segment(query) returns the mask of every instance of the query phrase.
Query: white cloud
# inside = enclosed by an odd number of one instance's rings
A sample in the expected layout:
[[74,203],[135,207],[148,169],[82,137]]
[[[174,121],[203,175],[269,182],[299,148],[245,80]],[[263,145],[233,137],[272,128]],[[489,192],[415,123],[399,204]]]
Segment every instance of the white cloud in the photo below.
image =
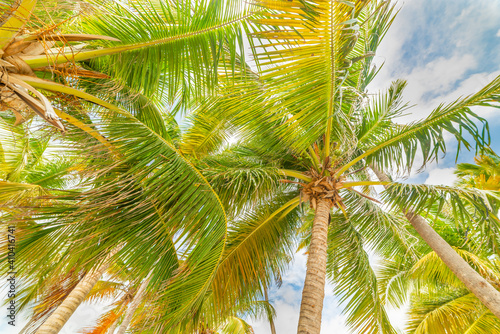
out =
[[496,34],[497,37],[500,37],[500,30],[498,30],[498,32]]
[[[276,311],[275,327],[278,333],[293,333],[297,331],[298,321],[300,310],[300,304],[303,284],[305,279],[307,256],[302,252],[296,254],[293,263],[287,272],[283,277],[283,283],[280,289],[270,291],[270,299]],[[322,334],[334,333],[339,334],[348,334],[347,328],[344,326],[345,321],[344,317],[340,314],[341,311],[333,294],[333,286],[327,283],[325,290],[325,294],[324,307],[322,317]],[[265,319],[254,320],[246,319],[252,326],[256,334],[271,334],[269,324]]]
[[429,171],[429,174],[425,182],[426,184],[435,185],[444,185],[451,186],[457,178],[455,174],[454,173],[455,168],[436,168]]
[[423,118],[429,115],[436,106],[443,101],[442,97],[453,92],[458,81],[465,79],[466,72],[476,66],[475,58],[469,54],[464,55],[455,55],[449,58],[440,57],[420,67],[415,68],[407,75],[401,77],[408,81],[408,85],[404,93],[405,100],[410,101],[411,104],[416,104],[415,108],[411,109],[411,114],[403,118],[404,122]]

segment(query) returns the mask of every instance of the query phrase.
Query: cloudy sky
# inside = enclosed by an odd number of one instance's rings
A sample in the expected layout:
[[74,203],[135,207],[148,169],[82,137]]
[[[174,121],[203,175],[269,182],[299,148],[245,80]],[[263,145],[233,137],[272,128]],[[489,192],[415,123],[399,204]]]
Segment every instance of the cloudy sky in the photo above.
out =
[[[408,0],[400,3],[402,8],[391,29],[377,53],[377,64],[386,63],[370,89],[374,91],[385,88],[395,79],[406,79],[408,83],[405,96],[408,101],[417,105],[405,121],[417,119],[427,116],[436,106],[443,102],[450,102],[460,96],[475,92],[495,77],[500,74],[500,0]],[[276,326],[279,334],[293,333],[297,328],[301,290],[305,274],[306,257],[298,253],[294,262],[287,274],[283,278],[283,283],[280,289],[271,291],[270,297],[277,312]],[[455,155],[452,148],[449,154],[437,165],[430,165],[424,172],[409,179],[410,182],[424,182],[432,184],[450,184],[455,180],[452,172],[455,161]],[[344,325],[344,319],[333,295],[331,286],[327,286],[324,312],[322,333],[344,334],[348,332]],[[102,308],[82,306],[73,316],[60,333],[67,334],[77,333],[82,327],[90,325],[97,319]],[[492,147],[499,152],[500,146],[500,117],[496,117],[496,110],[478,110],[477,112],[488,119],[492,132]],[[0,324],[0,333],[9,334],[17,334],[22,327],[24,320],[19,318],[15,328],[8,326],[3,315]],[[256,334],[270,334],[269,325],[263,321],[250,321],[254,328]],[[392,310],[388,313],[396,326],[404,326],[404,311]],[[473,153],[463,153],[459,161],[472,161]]]

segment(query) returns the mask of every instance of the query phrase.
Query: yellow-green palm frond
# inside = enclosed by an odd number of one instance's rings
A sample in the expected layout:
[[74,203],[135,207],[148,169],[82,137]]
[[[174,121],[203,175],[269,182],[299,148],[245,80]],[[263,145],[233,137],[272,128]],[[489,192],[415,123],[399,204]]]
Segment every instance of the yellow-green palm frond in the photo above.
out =
[[499,157],[493,154],[483,155],[475,158],[476,164],[472,164],[464,163],[458,164],[455,173],[460,178],[459,183],[470,187],[491,190],[500,190],[500,161]]
[[34,184],[22,183],[11,182],[5,181],[0,181],[0,209],[6,209],[14,205],[19,206],[26,205],[29,203],[33,203],[40,200],[43,196],[49,195],[48,191],[39,185]]
[[[186,89],[184,93],[199,95],[207,88],[211,89],[216,85],[218,66],[224,59],[224,47],[231,48],[228,61],[234,62],[238,52],[242,56],[243,39],[250,19],[256,15],[252,10],[255,6],[239,1],[217,1],[205,0],[196,2],[186,1],[152,1],[130,1],[126,3],[109,3],[95,2],[95,14],[81,18],[80,23],[73,28],[78,32],[114,37],[113,42],[100,41],[92,48],[87,48],[76,53],[58,54],[49,55],[49,64],[65,63],[69,60],[77,62],[92,59],[106,73],[111,75],[116,80],[141,93],[151,96],[163,91],[173,99],[180,88]],[[46,66],[47,60],[40,57],[33,57],[25,61],[32,67]]]
[[220,334],[253,334],[255,333],[253,329],[247,322],[240,318],[236,317],[229,317],[226,323],[219,331]]
[[271,1],[261,0],[258,4],[274,9],[263,22],[269,25],[277,27],[281,26],[288,27],[259,33],[254,36],[264,40],[256,51],[257,64],[262,68],[262,83],[274,88],[266,101],[271,110],[267,117],[287,120],[279,128],[279,133],[284,140],[293,138],[289,144],[301,151],[310,146],[317,138],[326,133],[328,154],[330,153],[328,147],[330,139],[344,140],[347,136],[344,132],[353,133],[345,116],[351,113],[365,86],[371,60],[381,38],[391,21],[392,7],[386,2],[361,0],[353,1]]
[[385,333],[392,334],[396,333],[390,322],[386,311],[378,293],[376,276],[370,264],[367,252],[363,248],[363,239],[359,232],[355,229],[350,221],[342,214],[332,215],[329,231],[329,242],[327,272],[334,286],[334,293],[338,296],[343,307],[343,313],[347,315],[346,324],[354,331],[361,333]]
[[213,154],[202,159],[198,163],[204,175],[218,194],[231,216],[235,216],[258,205],[263,204],[272,198],[274,194],[287,190],[289,187],[279,181],[283,176],[279,169],[273,165],[269,166],[261,156],[251,148],[240,145],[234,145],[234,146],[217,154]]
[[466,97],[462,97],[447,105],[443,104],[438,107],[426,118],[418,121],[392,128],[392,130],[381,133],[379,138],[371,141],[371,147],[365,147],[362,153],[343,167],[338,173],[342,173],[361,160],[366,159],[368,163],[373,163],[384,169],[391,168],[397,170],[410,170],[414,163],[417,152],[421,152],[423,156],[423,166],[432,161],[436,161],[441,153],[446,152],[446,144],[443,136],[445,132],[450,134],[458,141],[459,152],[461,148],[481,150],[487,148],[490,140],[488,124],[485,119],[472,112],[471,107],[480,106],[499,107],[500,97],[500,75],[476,93]]
[[[459,279],[453,274],[435,252],[429,252],[413,265],[408,274],[414,279],[424,282],[432,282],[438,284],[445,284],[450,286],[461,287],[463,286]],[[500,287],[500,273],[496,271],[494,265],[489,260],[481,258],[474,254],[466,250],[454,247],[454,250],[476,270],[480,274],[495,285]]]
[[488,334],[498,332],[500,332],[500,320],[488,310],[484,310],[484,311],[464,333],[465,334]]
[[125,287],[123,283],[105,280],[99,280],[94,286],[84,301],[91,302],[102,302],[108,299],[114,299],[120,294],[124,292]]
[[243,214],[241,218],[232,224],[228,236],[228,242],[212,286],[214,309],[223,314],[231,310],[236,303],[240,303],[244,305],[246,300],[255,300],[258,296],[262,296],[262,289],[266,289],[278,275],[282,273],[287,266],[293,253],[293,243],[296,229],[300,223],[298,208],[300,201],[296,194],[285,194],[275,198],[251,211]]
[[413,298],[409,313],[410,317],[406,329],[408,333],[417,334],[424,334],[433,333],[437,334],[464,333],[484,311],[486,309],[475,296],[467,291],[462,289],[456,290],[441,288],[448,293],[438,296],[421,294]]

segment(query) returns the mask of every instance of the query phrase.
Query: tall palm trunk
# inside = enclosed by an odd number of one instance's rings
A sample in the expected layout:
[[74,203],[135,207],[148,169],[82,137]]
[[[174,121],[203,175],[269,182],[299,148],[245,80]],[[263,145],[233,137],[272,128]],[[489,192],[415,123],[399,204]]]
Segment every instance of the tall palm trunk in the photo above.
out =
[[131,321],[134,314],[138,307],[141,303],[143,299],[148,285],[150,280],[151,272],[148,276],[141,284],[139,288],[132,301],[128,307],[121,325],[119,329],[117,334],[124,334],[126,331]]
[[[422,238],[434,251],[446,265],[473,294],[495,315],[500,319],[500,292],[495,289],[491,284],[478,273],[461,257],[457,253],[427,222],[424,218],[417,214],[409,208],[402,208],[403,212],[408,220]],[[387,182],[391,180],[382,172],[372,165],[371,167],[380,181]]]
[[110,258],[118,252],[121,247],[117,247],[110,253],[107,256],[103,263],[93,271],[88,272],[50,316],[40,327],[35,334],[56,334],[58,333],[90,292],[100,278],[109,267],[110,265]]
[[322,199],[318,199],[312,231],[311,241],[308,255],[306,276],[303,290],[298,328],[298,334],[319,334],[321,327],[321,320],[323,305],[325,284],[327,256],[327,243],[328,225],[330,209],[330,203]]
[[[271,332],[271,334],[276,334],[276,331],[274,321],[272,315],[268,315],[269,321]],[[269,302],[268,292],[267,289],[264,289],[264,294],[265,300],[268,304]]]

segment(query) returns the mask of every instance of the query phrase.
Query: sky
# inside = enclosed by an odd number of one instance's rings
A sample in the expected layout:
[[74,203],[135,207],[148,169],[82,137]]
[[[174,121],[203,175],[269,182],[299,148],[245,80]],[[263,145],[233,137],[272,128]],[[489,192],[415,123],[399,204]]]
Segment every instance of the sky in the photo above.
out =
[[[375,62],[379,65],[384,64],[378,76],[369,88],[372,92],[389,87],[391,81],[398,79],[406,79],[408,84],[404,97],[412,104],[416,105],[401,122],[407,122],[425,117],[442,102],[450,102],[462,95],[474,93],[500,74],[500,0],[407,0],[399,3],[401,10],[387,35],[378,50]],[[306,256],[300,252],[283,278],[282,288],[270,290],[270,299],[277,312],[276,325],[278,334],[287,334],[296,332],[301,294],[305,273]],[[455,161],[455,153],[452,144],[448,154],[437,164],[430,165],[420,174],[413,173],[407,182],[424,182],[430,184],[452,184],[455,179],[453,172]],[[327,284],[323,315],[322,334],[341,334],[348,333],[341,310],[335,299],[332,286]],[[82,305],[62,330],[60,334],[75,334],[84,326],[90,326],[96,321],[103,308],[99,306]],[[500,110],[492,109],[474,110],[489,121],[492,135],[492,146],[496,151],[500,151],[500,118],[496,115]],[[0,322],[0,334],[17,334],[22,327],[25,320],[19,317],[15,328],[7,325],[6,318]],[[402,329],[405,321],[404,310],[389,310],[389,315],[394,325]],[[270,334],[269,324],[265,321],[250,320],[256,334]],[[459,162],[472,162],[474,154],[465,152],[459,156]]]

